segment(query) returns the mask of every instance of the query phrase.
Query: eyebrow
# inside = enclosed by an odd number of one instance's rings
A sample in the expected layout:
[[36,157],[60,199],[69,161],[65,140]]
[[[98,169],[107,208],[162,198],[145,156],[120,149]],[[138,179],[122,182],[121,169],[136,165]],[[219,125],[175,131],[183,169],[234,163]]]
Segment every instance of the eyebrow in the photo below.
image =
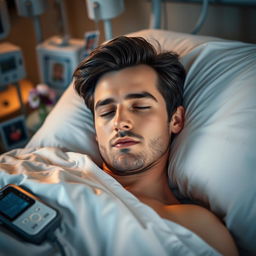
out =
[[[126,100],[133,99],[148,98],[152,99],[157,102],[158,102],[156,98],[151,94],[147,92],[143,91],[144,92],[135,93],[131,93],[126,95],[124,99]],[[96,103],[95,108],[96,111],[99,107],[113,103],[115,103],[115,100],[112,98],[107,98],[103,100],[100,100]]]

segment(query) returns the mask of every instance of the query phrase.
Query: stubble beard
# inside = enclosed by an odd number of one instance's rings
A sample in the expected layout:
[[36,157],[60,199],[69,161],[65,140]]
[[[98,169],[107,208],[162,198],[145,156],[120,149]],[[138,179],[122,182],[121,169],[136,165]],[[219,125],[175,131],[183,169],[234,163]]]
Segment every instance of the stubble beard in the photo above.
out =
[[107,151],[101,147],[100,148],[101,155],[105,163],[108,168],[112,172],[117,175],[124,176],[138,174],[146,171],[157,164],[162,156],[169,150],[169,143],[164,148],[165,142],[160,137],[152,139],[149,143],[149,147],[148,148],[153,150],[146,152],[132,153],[129,148],[120,149],[119,152],[112,156],[112,159],[107,162],[102,153]]
[[144,154],[140,153],[136,154],[132,153],[131,154],[129,149],[124,149],[119,151],[119,153],[113,157],[111,170],[115,173],[121,175],[129,175],[141,172],[140,170],[145,166],[145,161],[146,157]]

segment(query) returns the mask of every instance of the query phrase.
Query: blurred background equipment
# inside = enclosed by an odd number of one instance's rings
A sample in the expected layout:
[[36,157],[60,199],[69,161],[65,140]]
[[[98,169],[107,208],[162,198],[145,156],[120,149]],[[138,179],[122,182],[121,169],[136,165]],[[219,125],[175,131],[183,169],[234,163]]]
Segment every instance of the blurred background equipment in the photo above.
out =
[[15,83],[24,78],[26,74],[24,66],[24,61],[22,53],[20,48],[17,46],[7,42],[5,42],[0,44],[0,89],[5,89],[7,85]]
[[63,46],[62,42],[64,41],[57,36],[50,38],[37,46],[37,53],[40,72],[40,78],[42,83],[46,84],[55,89],[58,95],[62,94],[63,92],[71,82],[72,76],[74,70],[81,60],[83,56],[85,48],[85,41],[78,39],[69,39]]
[[1,40],[7,37],[10,31],[10,22],[9,17],[5,0],[0,0],[0,40]]
[[112,30],[112,26],[111,19],[116,17],[121,14],[124,10],[124,0],[86,0],[87,6],[88,15],[90,19],[94,20],[96,25],[96,30],[98,26],[98,21],[101,20],[103,21],[104,25],[105,40],[109,40],[113,38]]
[[20,16],[29,17],[33,19],[33,21],[35,33],[37,43],[40,43],[43,39],[42,29],[41,26],[40,15],[41,15],[46,12],[48,4],[48,1],[46,0],[15,0],[18,13]]
[[[0,91],[6,90],[9,85],[14,85],[16,88],[19,101],[21,110],[24,115],[25,109],[23,102],[19,81],[25,77],[26,75],[23,56],[21,49],[17,46],[13,44],[6,42],[2,42],[4,43],[0,43]],[[8,35],[10,31],[10,27],[9,16],[5,0],[0,0],[0,39],[5,39]],[[3,102],[7,105],[10,104],[7,102]]]
[[65,0],[55,0],[56,5],[59,16],[60,30],[59,36],[54,36],[47,39],[41,43],[36,47],[37,52],[37,56],[39,68],[40,78],[41,83],[47,84],[49,86],[55,89],[58,96],[62,94],[71,82],[72,78],[73,71],[83,58],[85,50],[85,40],[81,39],[71,39],[69,33],[67,14]]

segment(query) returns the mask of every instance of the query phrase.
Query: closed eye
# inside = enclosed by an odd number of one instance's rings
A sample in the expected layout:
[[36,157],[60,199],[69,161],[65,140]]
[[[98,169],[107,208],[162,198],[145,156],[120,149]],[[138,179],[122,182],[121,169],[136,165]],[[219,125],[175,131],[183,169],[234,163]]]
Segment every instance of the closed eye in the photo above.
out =
[[112,115],[112,113],[113,115],[115,111],[113,110],[114,111],[110,111],[100,114],[100,117],[107,117]]
[[150,106],[135,106],[132,108],[137,109],[150,109],[152,107]]
[[[100,114],[99,115],[100,117],[104,117],[107,118],[113,116],[115,114],[115,110],[110,110],[112,111],[107,111]],[[151,109],[151,106],[133,106],[132,109],[133,107],[133,111],[137,111],[142,110],[142,111],[144,110]]]

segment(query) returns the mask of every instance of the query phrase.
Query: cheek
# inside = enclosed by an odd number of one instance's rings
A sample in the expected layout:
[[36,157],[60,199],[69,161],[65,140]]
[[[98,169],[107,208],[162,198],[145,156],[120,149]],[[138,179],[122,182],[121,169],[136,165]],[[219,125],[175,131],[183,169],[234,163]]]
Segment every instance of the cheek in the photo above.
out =
[[97,124],[97,126],[95,126],[96,136],[96,138],[98,145],[101,156],[104,160],[106,162],[110,161],[109,160],[109,156],[110,152],[109,153],[110,148],[109,146],[109,142],[111,135],[109,131],[109,128],[105,125],[102,126],[102,125]]
[[106,142],[110,135],[110,129],[108,125],[104,125],[104,124],[99,123],[95,126],[96,138],[97,142],[100,144],[106,144]]
[[158,112],[159,113],[155,113],[142,118],[138,118],[137,121],[138,126],[148,128],[146,129],[151,129],[151,127],[155,129],[162,130],[166,127],[168,126],[168,121],[167,116],[162,114]]
[[159,115],[153,115],[145,119],[138,121],[140,122],[139,126],[138,126],[142,134],[142,136],[146,137],[151,138],[159,137],[163,139],[163,142],[165,139],[167,143],[168,142],[170,137],[169,126],[168,120],[167,120],[166,116],[161,116],[161,114],[157,114]]

